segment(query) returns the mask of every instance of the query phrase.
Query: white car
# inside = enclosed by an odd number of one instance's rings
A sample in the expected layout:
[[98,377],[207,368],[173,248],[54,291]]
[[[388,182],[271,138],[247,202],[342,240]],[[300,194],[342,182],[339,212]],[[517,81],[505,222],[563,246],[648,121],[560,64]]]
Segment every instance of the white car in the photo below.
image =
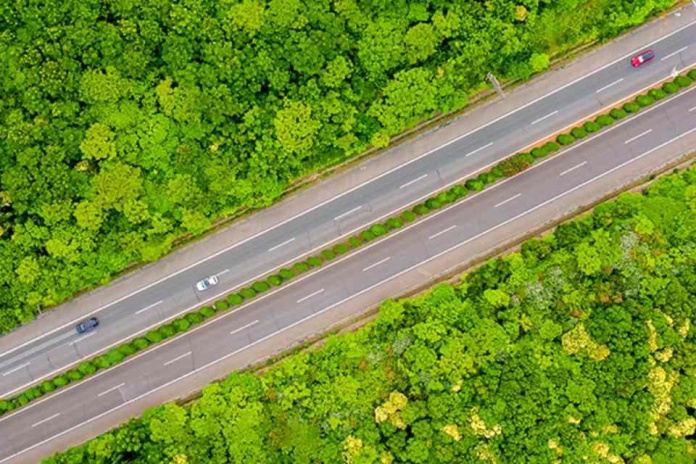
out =
[[196,289],[199,291],[204,291],[213,286],[217,285],[219,281],[217,276],[213,275],[213,276],[208,277],[196,283]]

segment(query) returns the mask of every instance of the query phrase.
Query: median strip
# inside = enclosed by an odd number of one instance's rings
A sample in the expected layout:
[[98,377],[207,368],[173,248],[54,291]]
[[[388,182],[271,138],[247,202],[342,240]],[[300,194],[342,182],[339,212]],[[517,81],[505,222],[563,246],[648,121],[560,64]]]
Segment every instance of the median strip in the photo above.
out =
[[[632,100],[571,129],[533,148],[529,152],[517,153],[502,161],[488,171],[441,191],[419,204],[379,223],[371,225],[342,243],[337,244],[277,272],[244,288],[239,289],[210,305],[203,306],[128,342],[115,347],[100,355],[82,362],[76,367],[34,386],[11,398],[0,400],[0,415],[10,412],[56,390],[117,364],[152,345],[182,333],[219,313],[253,299],[259,295],[284,284],[291,280],[366,244],[459,200],[472,192],[479,192],[503,178],[508,178],[526,170],[537,161],[613,124],[618,121],[690,86],[696,78],[696,68],[636,97]],[[323,289],[298,300],[298,303],[321,293]],[[167,362],[171,363],[190,354],[185,355]],[[583,162],[570,170],[578,168],[587,162]],[[422,179],[425,175],[410,182]]]

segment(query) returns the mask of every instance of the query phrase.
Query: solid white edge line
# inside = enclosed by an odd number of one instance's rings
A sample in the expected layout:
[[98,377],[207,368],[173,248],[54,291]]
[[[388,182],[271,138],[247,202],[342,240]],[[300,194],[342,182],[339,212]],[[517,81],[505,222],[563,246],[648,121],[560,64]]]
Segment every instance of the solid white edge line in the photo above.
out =
[[297,304],[301,303],[315,296],[324,292],[324,289],[321,289],[308,295],[298,300],[297,299]]
[[[596,69],[557,88],[552,91],[490,121],[466,133],[462,134],[439,146],[424,153],[413,159],[393,168],[316,205],[294,216],[284,220],[273,226],[204,258],[158,280],[96,309],[70,322],[44,333],[38,338],[42,338],[71,325],[152,287],[170,278],[180,274],[196,266],[212,259],[232,249],[286,224],[291,221],[323,206],[387,175],[395,171],[411,164],[433,153],[489,126],[577,83],[629,57],[642,50],[666,39],[696,24],[696,19],[657,39],[634,50]],[[30,340],[0,354],[1,358],[35,341]]]
[[294,241],[295,239],[295,237],[292,238],[272,247],[268,249],[268,252],[272,252]]
[[97,397],[100,397],[119,389],[125,385],[125,382],[120,384],[106,390],[98,394],[97,393]]
[[164,301],[162,300],[159,301],[148,306],[139,310],[134,313],[136,315],[140,314],[162,303]]
[[29,362],[27,362],[10,370],[2,374],[3,377],[9,375],[26,367],[30,365],[31,363]]
[[429,237],[428,239],[431,240],[448,232],[456,228],[458,226],[454,225],[453,225]]
[[[673,101],[696,90],[696,85],[683,91],[673,95],[628,118],[611,126],[596,134],[571,145],[559,152],[556,156],[547,158],[531,166],[526,172],[533,170],[596,139],[632,122]],[[165,323],[183,314],[228,294],[231,290],[225,290],[178,312],[135,333],[128,337],[113,343],[90,355],[94,356],[122,343],[127,340],[131,340],[153,328]],[[495,189],[514,179],[512,176],[495,183],[490,187],[482,191],[478,192],[440,210],[434,214],[426,217],[424,221],[434,218],[447,211],[452,207],[456,207]],[[5,398],[59,372],[66,370],[80,362],[79,360],[44,375],[29,383],[16,388],[8,393],[0,394],[0,398]],[[223,317],[233,314],[249,305],[271,296],[282,289],[287,288],[300,282],[315,273],[310,273],[296,280],[281,288],[265,294],[249,303],[227,312]],[[40,404],[51,397],[47,397],[30,403],[26,406],[8,414],[0,416],[0,422]],[[108,371],[101,371],[81,382],[56,391],[55,395],[60,395],[83,383],[97,378]],[[377,222],[430,196],[432,192],[420,197],[404,207],[386,214],[375,220]],[[421,223],[417,222],[384,237],[384,239],[398,235]],[[177,340],[177,335],[154,347],[153,351]],[[301,255],[279,265],[279,269],[293,263],[305,255]],[[461,182],[463,178],[455,180],[444,186],[441,190],[445,190],[454,185]],[[317,270],[318,271],[328,268],[353,255],[349,255]],[[126,359],[120,366],[134,360],[147,353],[145,352]],[[474,175],[498,163],[494,161],[474,172]],[[378,240],[364,248],[356,250],[356,254],[382,242]],[[236,288],[241,288],[258,278],[258,276],[239,284]],[[653,86],[657,83],[653,83],[634,93],[638,94]],[[193,330],[201,329],[216,319],[197,326]],[[351,235],[363,227],[358,227],[343,236]],[[656,82],[658,83],[669,78],[669,76]],[[696,25],[696,20],[691,23]],[[692,67],[695,63],[686,67]],[[0,464],[5,461],[0,460]]]
[[625,80],[624,79],[624,78],[621,78],[613,82],[602,87],[595,92],[598,93],[599,93]]
[[[670,140],[651,149],[646,152],[619,165],[573,188],[514,217],[494,227],[452,247],[431,257],[415,266],[400,272],[368,288],[356,293],[345,299],[331,305],[298,321],[256,341],[246,346],[232,352],[218,359],[191,371],[176,379],[174,379],[151,390],[133,398],[123,403],[58,433],[54,435],[1,460],[1,464],[19,455],[36,448],[50,441],[73,431],[85,425],[93,422],[113,412],[141,399],[165,388],[175,383],[223,361],[272,337],[290,329],[298,325],[331,309],[337,305],[341,304],[365,293],[375,287],[396,278],[404,273],[409,272],[415,268],[427,263],[468,243],[493,230],[495,230],[548,204],[583,187],[588,184],[642,158],[663,147],[696,131],[696,127],[677,136]],[[450,208],[446,208],[429,217],[435,217]],[[260,301],[272,294],[267,294],[253,302]],[[357,251],[355,255],[347,255],[345,259],[358,255]],[[18,412],[26,411],[29,408],[21,408]],[[0,418],[0,421],[14,415],[15,414]],[[462,202],[451,205],[455,206],[463,204]],[[203,324],[197,328],[201,328],[208,324]],[[370,248],[369,246],[361,250],[366,250]],[[326,269],[332,265],[325,267],[319,269]],[[401,232],[409,228],[405,228],[400,230]],[[334,264],[344,260],[340,260],[331,264]],[[633,118],[624,122],[630,122]],[[390,237],[398,235],[398,232]],[[165,344],[158,346],[161,347],[167,345]],[[90,378],[95,379],[98,375]],[[688,92],[677,94],[682,95]],[[374,242],[375,245],[381,242]],[[584,139],[588,141],[593,139]],[[571,151],[567,149],[566,153]],[[614,128],[620,125],[615,125]],[[298,282],[304,279],[299,279]],[[126,363],[121,363],[120,366]],[[537,166],[543,164],[539,163]],[[64,392],[68,390],[68,389],[62,391]],[[291,284],[284,288],[289,287]],[[475,196],[469,197],[474,198]],[[647,112],[641,114],[646,114]]]
[[417,178],[403,184],[398,188],[402,189],[405,188],[421,180],[426,178],[429,175],[427,174],[423,174]]
[[687,47],[689,46],[684,46],[684,47],[661,58],[661,61],[664,61],[674,56],[679,54],[689,48]]
[[531,125],[534,125],[557,114],[559,113],[559,110],[556,110],[546,115],[531,122]]
[[186,353],[172,359],[162,364],[165,366],[167,366],[171,364],[187,357],[191,355],[193,353],[190,351]]
[[362,207],[362,205],[360,205],[350,210],[335,217],[334,220],[339,220],[344,217],[353,213],[361,209]]
[[473,155],[493,145],[493,142],[488,143],[488,144],[478,148],[466,154],[465,157],[468,157]]
[[57,417],[60,416],[60,412],[55,414],[31,425],[32,428],[36,427]]
[[587,164],[588,162],[586,161],[584,161],[580,163],[560,173],[559,176],[563,176]]
[[243,326],[230,332],[230,335],[233,335],[242,331],[258,323],[259,321],[260,320],[256,320]]
[[649,129],[635,136],[628,139],[624,142],[624,144],[628,144],[652,132],[652,129]]
[[361,271],[364,272],[365,272],[373,268],[390,260],[391,258],[392,257],[387,257],[383,259],[366,267]]
[[523,194],[519,193],[499,203],[494,206],[496,208],[508,203],[520,197]]

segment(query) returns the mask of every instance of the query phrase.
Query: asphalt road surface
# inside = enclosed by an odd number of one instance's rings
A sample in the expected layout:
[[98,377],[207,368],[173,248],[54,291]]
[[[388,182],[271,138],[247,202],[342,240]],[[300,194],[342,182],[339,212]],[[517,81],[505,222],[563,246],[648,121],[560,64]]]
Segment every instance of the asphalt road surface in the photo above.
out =
[[[696,63],[696,20],[668,33],[654,43],[642,43],[637,37],[635,41],[641,48],[651,46],[658,55],[655,60],[638,69],[631,68],[630,55],[619,57],[577,79],[470,132],[456,137],[412,160],[342,193],[268,229],[262,231],[211,256],[203,256],[195,264],[168,275],[165,265],[161,265],[163,278],[141,288],[135,275],[132,283],[137,290],[90,311],[101,320],[99,331],[79,335],[74,330],[75,320],[54,328],[43,329],[41,334],[20,343],[0,345],[0,397],[7,397],[43,379],[54,375],[108,347],[113,346],[219,295],[245,284],[337,239],[398,211],[435,191],[477,172],[524,147],[664,78],[674,69],[683,69]],[[218,275],[221,284],[205,292],[195,290],[195,282],[209,275]],[[504,210],[492,209],[486,213],[497,217]],[[330,298],[327,293],[313,298],[313,302]],[[471,219],[469,227],[474,227],[484,219]],[[521,198],[510,204],[523,204],[528,200]],[[444,236],[436,243],[445,243],[448,239]],[[40,319],[31,324],[48,324]],[[397,264],[385,264],[385,269]]]
[[[229,370],[228,361],[238,358],[246,363],[244,356],[263,345],[286,344],[292,331],[302,334],[303,326],[324,325],[323,317],[369,303],[374,304],[391,291],[390,284],[411,273],[432,266],[446,268],[443,259],[460,258],[461,252],[472,253],[476,246],[487,250],[500,233],[511,233],[540,223],[580,202],[614,188],[627,174],[645,172],[643,163],[659,157],[670,159],[696,147],[696,90],[695,86],[686,92],[670,98],[534,166],[529,170],[468,198],[285,286],[96,376],[36,402],[0,419],[0,462],[35,462],[39,455],[107,430],[109,418],[120,420],[166,398],[157,396],[168,390],[173,391],[195,378],[197,383],[185,388],[197,389],[213,376]],[[465,144],[458,149],[465,154],[471,147]],[[106,322],[100,331],[111,330]]]

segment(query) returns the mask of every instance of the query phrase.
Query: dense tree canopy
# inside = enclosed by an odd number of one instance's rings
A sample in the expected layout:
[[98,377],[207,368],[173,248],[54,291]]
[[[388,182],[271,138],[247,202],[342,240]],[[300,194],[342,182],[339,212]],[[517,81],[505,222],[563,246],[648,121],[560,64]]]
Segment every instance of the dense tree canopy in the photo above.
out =
[[488,1],[430,0],[28,0],[0,2],[0,323],[0,333],[32,318],[39,307],[53,306],[82,289],[102,283],[131,263],[158,259],[182,233],[201,234],[214,220],[244,208],[265,206],[277,199],[290,182],[316,169],[344,159],[373,145],[386,146],[390,136],[435,113],[464,107],[468,96],[482,87],[488,70],[504,77],[525,77],[548,66],[548,56],[589,40],[608,38],[671,5],[675,0],[494,0]]
[[376,321],[354,333],[331,338],[323,348],[294,355],[262,375],[234,373],[222,382],[208,386],[190,408],[171,404],[152,409],[118,429],[45,461],[49,464],[106,463],[281,463],[431,463],[591,463],[684,464],[696,461],[696,332],[691,321],[696,317],[696,169],[662,179],[643,194],[629,193],[602,205],[587,217],[561,225],[553,235],[524,243],[520,252],[492,261],[465,276],[455,285],[443,284],[416,298],[385,302]]

